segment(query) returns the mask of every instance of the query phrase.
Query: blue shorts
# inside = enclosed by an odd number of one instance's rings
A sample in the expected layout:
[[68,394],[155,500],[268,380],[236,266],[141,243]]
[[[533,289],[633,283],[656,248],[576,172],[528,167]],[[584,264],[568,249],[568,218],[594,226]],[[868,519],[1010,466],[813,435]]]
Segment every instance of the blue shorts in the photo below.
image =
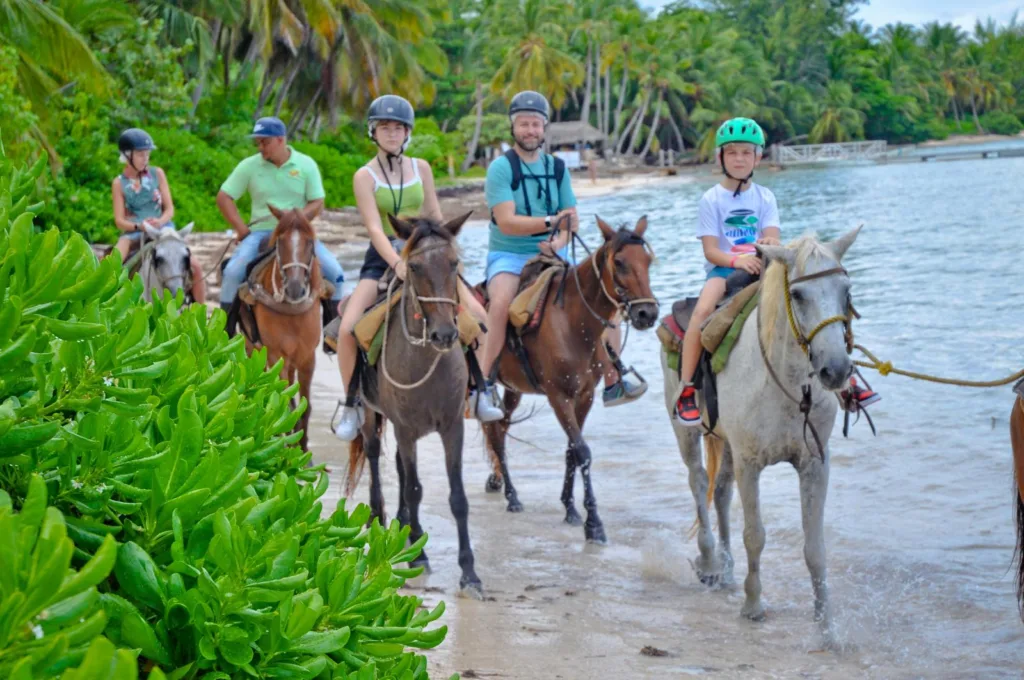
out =
[[[486,281],[488,282],[496,275],[506,273],[519,276],[526,263],[538,255],[538,253],[515,253],[499,251],[492,251],[488,253],[486,268]],[[568,245],[556,253],[564,259],[568,259]]]
[[707,273],[706,280],[709,280],[713,278],[728,278],[737,269],[728,267],[716,266]]

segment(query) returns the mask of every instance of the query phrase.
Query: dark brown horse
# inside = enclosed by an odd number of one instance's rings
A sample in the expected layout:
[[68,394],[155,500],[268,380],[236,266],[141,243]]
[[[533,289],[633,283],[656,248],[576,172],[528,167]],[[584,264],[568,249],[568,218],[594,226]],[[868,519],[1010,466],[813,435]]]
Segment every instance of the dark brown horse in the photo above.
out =
[[[505,419],[484,426],[494,472],[488,483],[488,490],[499,490],[502,479],[509,512],[521,511],[522,507],[508,473],[505,441],[512,415],[524,393],[542,394],[546,396],[569,440],[566,455],[566,469],[561,499],[566,509],[565,522],[577,526],[583,521],[574,505],[573,492],[576,467],[580,469],[584,487],[585,537],[590,542],[605,543],[607,539],[597,509],[591,481],[591,453],[582,433],[607,356],[602,345],[602,334],[622,312],[635,329],[642,330],[652,327],[658,319],[658,305],[650,290],[649,267],[653,258],[643,237],[647,224],[646,216],[639,219],[634,229],[621,228],[617,231],[598,217],[597,222],[605,241],[595,253],[558,276],[565,277],[562,296],[548,295],[543,313],[543,321],[538,329],[522,338],[538,388],[534,386],[516,355],[506,350],[498,359],[498,378],[506,387],[504,398]],[[551,284],[553,289],[561,284],[557,277]]]
[[274,249],[273,261],[257,278],[258,287],[253,291],[255,299],[253,310],[256,329],[246,329],[247,349],[250,353],[261,345],[268,349],[268,367],[283,358],[284,366],[281,376],[291,384],[299,381],[299,395],[307,402],[306,409],[297,425],[304,433],[299,445],[306,451],[311,406],[310,389],[321,332],[321,272],[314,250],[316,238],[314,230],[305,215],[299,210],[281,211],[272,206],[267,206],[279,221],[269,238],[268,247]]
[[1017,562],[1017,570],[1016,579],[1018,603],[1024,619],[1024,381],[1020,381],[1014,388],[1017,395],[1010,416],[1010,431],[1014,462],[1015,491],[1017,536],[1017,544],[1015,557]]
[[[397,235],[407,243],[401,255],[408,265],[401,297],[386,317],[382,348],[376,369],[359,368],[359,393],[367,413],[360,435],[351,443],[349,473],[345,493],[348,497],[357,484],[365,459],[369,460],[371,474],[370,501],[372,516],[385,521],[379,466],[381,439],[385,419],[392,421],[397,445],[396,461],[400,487],[398,521],[411,526],[410,541],[415,542],[423,535],[418,513],[423,491],[417,475],[417,440],[436,431],[442,439],[450,488],[449,503],[457,524],[459,546],[460,586],[469,596],[480,597],[483,589],[475,570],[468,529],[468,504],[462,480],[462,458],[464,435],[464,407],[469,368],[460,347],[457,315],[461,306],[458,289],[459,256],[455,240],[470,212],[443,225],[422,217],[410,222],[388,215]],[[412,565],[430,566],[425,552]]]

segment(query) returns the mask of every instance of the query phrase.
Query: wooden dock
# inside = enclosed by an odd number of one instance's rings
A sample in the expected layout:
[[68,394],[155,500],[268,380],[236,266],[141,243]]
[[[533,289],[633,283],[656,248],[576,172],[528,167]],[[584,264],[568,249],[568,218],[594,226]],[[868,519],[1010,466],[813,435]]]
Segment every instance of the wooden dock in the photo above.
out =
[[888,149],[887,142],[883,140],[870,140],[864,141],[837,143],[794,145],[787,146],[779,145],[772,145],[770,149],[770,157],[773,164],[782,166],[833,162],[877,160],[886,156]]

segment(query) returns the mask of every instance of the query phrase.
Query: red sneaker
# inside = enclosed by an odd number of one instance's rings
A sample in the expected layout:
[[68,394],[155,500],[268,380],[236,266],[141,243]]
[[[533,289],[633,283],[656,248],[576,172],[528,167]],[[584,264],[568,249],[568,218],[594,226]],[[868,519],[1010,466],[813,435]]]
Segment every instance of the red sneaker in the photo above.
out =
[[[878,402],[882,398],[879,394],[869,388],[863,388],[858,385],[856,378],[851,377],[850,382],[850,389],[841,391],[840,396],[844,404],[849,403],[851,412],[856,412],[857,410]],[[852,400],[848,398],[852,394]]]
[[696,426],[701,424],[701,414],[696,401],[696,390],[692,385],[688,385],[683,390],[678,400],[673,414],[675,420],[685,426]]

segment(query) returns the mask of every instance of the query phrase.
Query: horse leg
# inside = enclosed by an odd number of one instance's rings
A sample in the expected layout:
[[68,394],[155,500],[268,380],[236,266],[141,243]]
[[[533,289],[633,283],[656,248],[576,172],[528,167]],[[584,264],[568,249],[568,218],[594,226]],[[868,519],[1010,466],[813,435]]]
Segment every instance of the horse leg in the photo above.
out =
[[607,543],[607,537],[597,511],[596,497],[593,492],[590,473],[591,461],[591,451],[582,436],[581,428],[576,413],[580,412],[585,416],[592,402],[593,390],[591,389],[588,393],[580,394],[574,399],[566,395],[559,395],[548,398],[561,425],[568,436],[570,441],[569,450],[573,455],[575,464],[580,468],[584,486],[584,506],[587,512],[587,517],[584,525],[585,537],[588,542],[603,544]]
[[689,486],[695,503],[697,519],[697,535],[699,554],[695,566],[699,581],[709,587],[717,585],[721,574],[721,569],[715,558],[715,541],[711,526],[707,504],[707,495],[709,484],[708,476],[703,464],[700,434],[697,428],[686,427],[674,423],[673,427],[680,453],[687,468]]
[[299,443],[302,450],[307,451],[308,436],[312,405],[311,400],[311,386],[315,365],[315,355],[311,354],[307,357],[303,357],[303,361],[299,365],[297,369],[297,378],[300,387],[299,391],[300,399],[305,397],[306,403],[306,408],[297,425],[303,432],[302,438]]
[[1016,586],[1019,609],[1024,617],[1024,397],[1017,397],[1014,402],[1010,416],[1010,432],[1014,463],[1014,477],[1016,484],[1014,493],[1016,509],[1017,541],[1015,550],[1016,568]]
[[829,474],[828,456],[826,451],[825,463],[816,455],[809,456],[798,470],[800,483],[803,528],[805,537],[804,556],[811,578],[815,601],[815,619],[820,625],[827,643],[832,644],[831,616],[826,575],[826,555],[824,533],[824,511],[827,494]]
[[730,507],[733,495],[734,475],[731,447],[726,441],[723,448],[722,463],[715,480],[714,501],[718,521],[719,539],[719,554],[723,569],[722,583],[728,585],[733,584],[733,568],[734,560],[731,552],[730,535]]
[[765,543],[765,533],[761,518],[759,499],[759,477],[761,470],[751,456],[750,462],[742,459],[744,453],[740,452],[738,461],[734,456],[735,471],[744,513],[744,540],[748,561],[748,572],[745,582],[746,600],[741,611],[743,616],[754,621],[762,621],[765,617],[765,610],[761,598],[760,559]]
[[459,547],[459,563],[462,573],[460,580],[460,588],[466,594],[482,600],[482,584],[474,569],[475,561],[470,542],[468,527],[469,506],[463,483],[462,468],[462,460],[464,437],[464,421],[459,416],[441,434],[445,455],[446,467],[450,488],[449,503],[452,514],[457,524]]
[[[403,502],[407,505],[408,515],[408,525],[411,529],[409,537],[410,543],[414,543],[420,539],[423,534],[419,519],[419,509],[422,498],[422,487],[418,478],[416,440],[410,436],[401,428],[396,425],[395,430],[395,437],[397,444],[399,461],[403,469]],[[429,573],[430,567],[427,555],[425,551],[409,564],[413,568],[422,566]]]
[[398,478],[399,500],[396,518],[401,525],[405,526],[409,525],[409,509],[405,493],[405,472],[401,457],[401,452],[396,450],[395,457],[395,462]]
[[362,428],[362,432],[367,459],[369,463],[371,476],[370,487],[370,500],[371,514],[368,520],[371,524],[376,517],[382,527],[386,525],[386,518],[384,508],[384,501],[381,486],[379,461],[381,445],[381,437],[383,433],[378,434],[376,423],[380,416],[376,414],[368,414],[373,416],[365,420]]
[[581,526],[584,520],[577,510],[574,503],[574,489],[576,465],[576,456],[573,449],[572,443],[570,440],[565,453],[565,474],[561,496],[561,500],[566,509],[566,513],[564,522],[573,526]]
[[507,465],[506,437],[510,426],[513,413],[521,401],[522,395],[511,390],[505,390],[504,403],[505,417],[499,421],[482,425],[492,457],[492,465],[495,469],[489,477],[485,487],[488,492],[500,490],[503,480],[508,512],[521,512],[523,508],[516,491],[511,481]]

